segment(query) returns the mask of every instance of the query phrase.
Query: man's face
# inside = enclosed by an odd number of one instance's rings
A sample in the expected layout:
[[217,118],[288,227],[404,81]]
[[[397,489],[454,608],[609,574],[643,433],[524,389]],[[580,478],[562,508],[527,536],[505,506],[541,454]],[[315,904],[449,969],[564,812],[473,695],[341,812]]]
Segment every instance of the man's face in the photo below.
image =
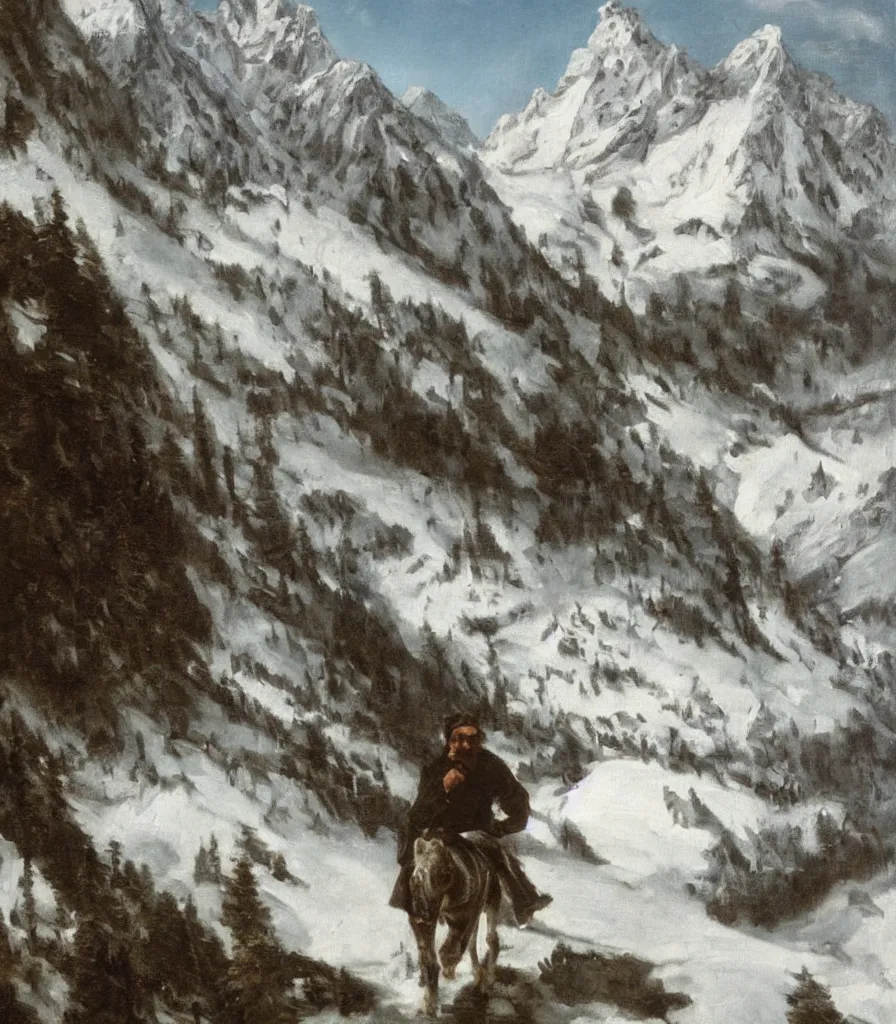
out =
[[449,740],[448,749],[448,755],[450,760],[459,762],[470,767],[475,761],[481,747],[481,738],[478,729],[474,726],[460,726],[453,731]]

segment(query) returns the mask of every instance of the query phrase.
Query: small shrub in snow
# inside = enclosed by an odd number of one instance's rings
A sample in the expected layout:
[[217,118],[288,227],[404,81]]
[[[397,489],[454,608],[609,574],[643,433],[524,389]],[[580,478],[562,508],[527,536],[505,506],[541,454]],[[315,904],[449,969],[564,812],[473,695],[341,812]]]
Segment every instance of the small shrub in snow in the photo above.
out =
[[611,209],[613,214],[624,220],[629,220],[633,218],[636,210],[636,204],[631,191],[627,186],[621,186],[611,201]]
[[666,992],[662,982],[649,976],[655,965],[630,955],[614,956],[591,951],[578,953],[561,943],[554,950],[549,959],[539,964],[541,981],[551,988],[560,1002],[571,1006],[599,1002],[611,1003],[626,1011],[643,1017],[664,1019],[671,1010],[684,1008],[693,1002],[686,994]]
[[570,819],[565,819],[560,827],[559,840],[561,845],[564,850],[590,864],[598,866],[609,862],[597,854],[578,827]]
[[865,879],[884,869],[893,858],[893,850],[877,833],[859,832],[845,825],[838,826],[828,814],[822,812],[816,821],[817,849],[806,849],[801,828],[790,825],[779,828],[765,828],[752,838],[751,848],[747,851],[726,831],[710,852],[710,877],[714,885],[714,893],[707,907],[709,915],[731,926],[742,920],[758,926],[773,928],[785,920],[794,918],[818,906],[836,883],[852,879]]
[[788,1024],[846,1024],[846,1019],[836,1008],[831,998],[828,988],[819,983],[805,968],[796,977],[798,983],[796,989],[787,995],[788,1011],[786,1017]]

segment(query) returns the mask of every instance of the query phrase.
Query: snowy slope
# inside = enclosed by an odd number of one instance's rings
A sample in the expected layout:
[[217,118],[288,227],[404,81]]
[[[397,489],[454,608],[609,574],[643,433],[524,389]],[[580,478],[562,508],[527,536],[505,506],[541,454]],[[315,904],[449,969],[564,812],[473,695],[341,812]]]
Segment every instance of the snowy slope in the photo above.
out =
[[[534,805],[538,818],[518,843],[534,881],[556,901],[528,931],[503,927],[500,960],[531,978],[559,940],[579,949],[640,956],[657,965],[654,975],[671,991],[688,993],[694,1004],[675,1014],[675,1021],[709,1024],[721,1015],[738,1024],[781,1021],[792,975],[805,966],[830,987],[839,1008],[873,1024],[888,1022],[896,1009],[888,979],[890,880],[861,888],[886,915],[861,914],[845,890],[836,893],[804,928],[794,930],[783,944],[762,931],[744,934],[707,920],[700,904],[686,894],[685,883],[700,870],[711,837],[702,829],[675,824],[663,804],[664,773],[656,768],[612,760],[596,766],[587,781],[561,798],[541,792]],[[229,855],[226,835],[243,823],[252,823],[262,841],[285,854],[290,871],[302,881],[299,886],[263,880],[264,898],[284,939],[314,956],[335,959],[385,989],[385,1005],[413,1017],[420,999],[410,954],[412,942],[403,916],[385,906],[395,869],[392,842],[372,841],[342,829],[324,837],[309,831],[290,815],[271,828],[261,817],[259,804],[229,787],[221,772],[211,776],[192,751],[183,748],[176,759],[157,761],[160,772],[184,771],[199,787],[155,796],[108,779],[106,791],[116,806],[76,801],[79,817],[99,842],[121,837],[127,855],[147,863],[176,895],[195,891],[190,874],[200,838],[223,837],[222,854]],[[717,815],[745,825],[764,813],[751,795],[697,782],[700,797]],[[555,824],[575,822],[607,863],[597,867],[564,857],[542,822]],[[442,983],[443,1005],[448,1005],[469,981],[469,966],[462,963],[457,982]],[[586,1020],[619,1020],[607,1006],[596,1003],[583,1008]],[[205,912],[216,912],[219,896],[210,885],[195,892]],[[163,837],[157,823],[176,818],[184,827]],[[824,941],[840,943],[850,956],[833,956],[821,947]],[[354,925],[359,904],[365,907],[365,928]],[[540,1011],[541,1020],[560,1019]]]
[[[372,68],[356,61],[338,59],[310,7],[272,2],[223,2],[212,18],[180,0],[89,0],[71,0],[68,10],[99,62],[139,109],[144,163],[154,176],[161,165],[176,183],[185,182],[219,204],[228,185],[251,181],[267,187],[282,187],[313,205],[338,206],[356,222],[369,225],[379,239],[409,253],[442,279],[469,283],[482,302],[500,306],[490,282],[489,269],[508,279],[521,264],[534,264],[534,255],[519,232],[508,226],[508,213],[487,183],[460,124],[444,133],[450,115],[429,100],[423,117],[392,95]],[[544,268],[532,265],[525,276],[544,276]],[[495,229],[502,235],[502,245],[495,244]]]
[[[820,128],[793,116],[789,91],[808,95],[853,144],[817,167],[838,177],[840,214],[790,196],[793,222],[832,232],[884,193],[868,161],[890,159],[891,144],[865,111],[836,99],[793,67],[773,30],[756,35],[711,73],[655,41],[636,16],[611,2],[553,98],[542,95],[488,144],[498,198],[439,117],[400,105],[368,67],[337,59],[308,7],[228,0],[213,19],[176,2],[67,0],[90,49],[59,19],[45,35],[89,83],[105,81],[112,102],[134,89],[135,138],[114,157],[92,140],[98,102],[58,115],[40,91],[25,95],[36,126],[0,160],[0,196],[41,239],[64,208],[83,263],[102,263],[110,291],[147,351],[153,386],[139,423],[177,515],[196,533],[185,557],[192,595],[209,617],[209,633],[165,690],[153,664],[118,685],[113,712],[47,713],[39,686],[25,669],[5,689],[0,734],[14,745],[13,708],[59,752],[63,805],[105,859],[112,843],[231,943],[218,884],[194,881],[194,857],[214,832],[228,874],[244,825],[285,861],[291,880],[255,861],[261,895],[285,946],[348,968],[378,986],[379,1018],[413,1015],[419,999],[405,919],[387,908],[396,829],[443,712],[462,701],[484,709],[492,744],[532,790],[535,813],[519,845],[534,878],[556,901],[527,932],[504,927],[502,960],[532,982],[557,943],[648,958],[668,989],[691,997],[674,1021],[781,1022],[795,973],[804,965],[829,986],[840,1009],[876,1024],[893,1019],[887,916],[893,880],[882,866],[834,884],[771,930],[706,909],[772,877],[806,874],[820,816],[830,815],[845,849],[857,828],[867,845],[891,819],[889,624],[853,613],[893,598],[886,566],[892,557],[890,375],[886,363],[846,369],[781,361],[772,383],[739,393],[660,359],[658,319],[630,322],[607,302],[577,309],[507,215],[508,206],[575,284],[583,262],[611,298],[656,278],[733,260],[749,232],[695,219],[720,204],[734,221],[757,195],[790,188],[800,164],[775,156],[775,131],[824,149]],[[58,328],[46,295],[19,296],[8,273],[0,305],[13,380]],[[622,1019],[608,1003],[565,1009],[542,986],[541,1022]],[[4,836],[0,892],[5,919],[14,908],[26,852]],[[753,226],[744,306],[776,267]],[[52,1021],[69,997],[56,981],[28,997]],[[54,452],[78,433],[64,406],[48,424]],[[60,891],[72,920],[57,941],[67,951],[85,915]],[[38,873],[38,914],[49,935],[56,909]],[[370,196],[403,198],[397,233]],[[800,292],[808,306],[825,286],[805,267]],[[18,88],[14,45],[2,48],[4,82]],[[702,338],[717,308],[677,325]],[[428,257],[460,253],[467,280]],[[15,950],[33,956],[26,927],[10,927]],[[784,570],[768,558],[774,540],[783,541]],[[636,268],[634,255],[652,246],[665,250]],[[612,203],[626,182],[635,211]],[[157,996],[158,1019],[183,1012]],[[495,1016],[512,1002],[499,988]]]

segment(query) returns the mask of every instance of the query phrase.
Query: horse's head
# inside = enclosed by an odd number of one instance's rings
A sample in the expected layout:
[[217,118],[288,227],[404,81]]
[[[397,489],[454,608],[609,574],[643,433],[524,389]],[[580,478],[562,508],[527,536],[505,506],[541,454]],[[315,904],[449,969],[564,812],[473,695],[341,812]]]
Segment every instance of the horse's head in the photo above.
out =
[[437,833],[426,832],[414,842],[414,866],[410,881],[412,909],[415,917],[427,920],[434,920],[438,917],[443,899],[454,881],[456,867],[444,838]]

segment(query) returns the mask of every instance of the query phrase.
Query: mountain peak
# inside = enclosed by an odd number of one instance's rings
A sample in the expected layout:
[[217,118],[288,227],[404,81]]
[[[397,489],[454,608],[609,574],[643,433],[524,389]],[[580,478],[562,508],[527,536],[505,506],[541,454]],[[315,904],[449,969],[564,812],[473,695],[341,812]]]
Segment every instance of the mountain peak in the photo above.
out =
[[405,106],[411,108],[416,105],[423,104],[430,105],[435,102],[440,103],[442,102],[437,95],[425,87],[421,86],[410,86],[401,97],[401,103]]
[[254,25],[258,25],[276,20],[286,13],[282,8],[281,0],[222,0],[218,7],[224,17],[229,17],[242,26],[249,22]]
[[783,43],[782,31],[777,25],[766,24],[736,46],[719,66],[726,73],[741,76],[745,74],[757,75],[761,78],[776,78],[791,62]]
[[749,38],[766,44],[779,47],[783,45],[783,37],[781,28],[777,25],[767,24],[754,32]]
[[132,4],[117,3],[113,0],[62,0],[61,6],[71,21],[77,25],[87,38],[106,32],[113,38],[125,35],[133,35],[137,30],[139,22],[137,8]]
[[297,25],[303,28],[305,32],[312,30],[320,33],[319,19],[313,8],[302,4],[289,4],[281,0],[219,0],[218,15],[221,20],[232,27],[234,35],[255,36],[274,30],[279,26]]
[[257,68],[274,67],[300,82],[312,74],[325,69],[337,60],[337,55],[322,32],[316,12],[308,5],[288,3],[284,0],[221,0],[217,13],[218,22],[239,47],[248,61]]
[[599,22],[588,42],[588,49],[593,51],[618,50],[634,45],[639,47],[646,44],[658,47],[658,43],[636,9],[622,6],[620,0],[609,0],[599,8]]
[[478,148],[480,142],[463,116],[445,103],[438,95],[424,87],[415,86],[408,89],[401,98],[401,104],[412,113],[438,130],[446,140],[462,148]]

